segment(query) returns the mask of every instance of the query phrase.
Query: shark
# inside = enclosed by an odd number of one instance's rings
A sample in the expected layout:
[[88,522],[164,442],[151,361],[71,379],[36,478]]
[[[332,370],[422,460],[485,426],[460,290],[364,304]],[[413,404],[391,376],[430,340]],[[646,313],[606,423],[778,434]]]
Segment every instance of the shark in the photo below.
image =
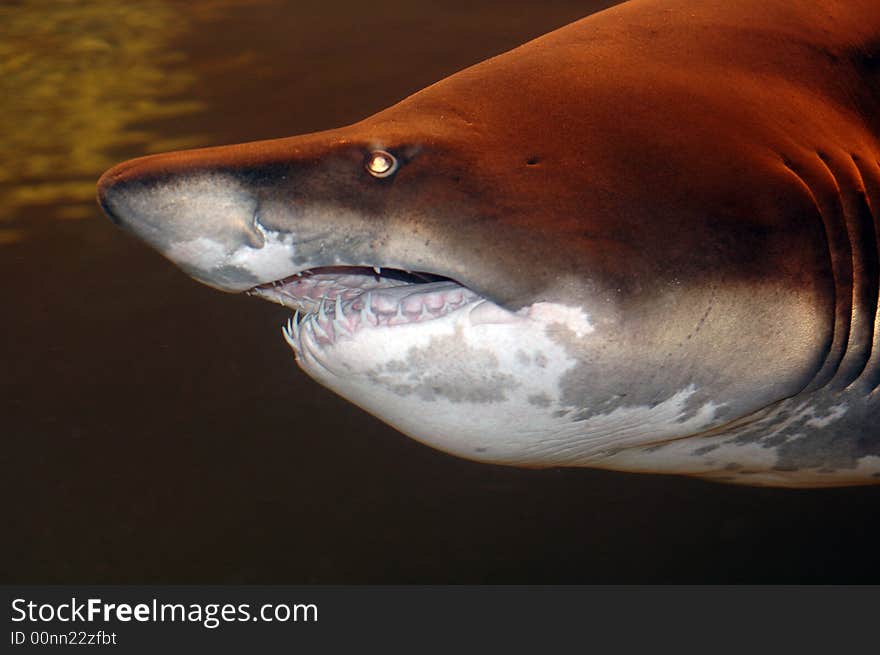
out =
[[471,460],[525,467],[571,466],[686,475],[747,485],[815,487],[880,483],[880,263],[880,5],[874,0],[632,0],[593,15],[452,75],[353,125],[292,137],[147,156],[118,164],[98,180],[98,202],[113,222],[140,238],[197,280],[225,292],[252,294],[290,309],[282,332],[299,366],[312,378],[421,443]]

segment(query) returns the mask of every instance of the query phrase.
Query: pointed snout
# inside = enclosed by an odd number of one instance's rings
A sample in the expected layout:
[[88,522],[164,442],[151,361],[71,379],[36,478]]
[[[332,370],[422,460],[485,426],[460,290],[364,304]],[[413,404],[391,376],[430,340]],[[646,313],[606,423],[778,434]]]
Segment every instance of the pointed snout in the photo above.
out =
[[[260,197],[259,186],[252,183],[253,166],[241,166],[241,151],[232,153],[229,147],[188,151],[149,156],[122,163],[104,173],[97,183],[97,201],[112,222],[142,239],[197,280],[226,291],[239,291],[250,288],[286,271],[291,266],[289,257],[284,257],[283,266],[267,261],[266,232],[259,223]],[[235,155],[235,165],[230,163],[230,155]],[[278,248],[271,255],[278,260]]]
[[132,200],[136,199],[138,191],[147,189],[161,177],[173,175],[174,171],[168,161],[174,153],[167,155],[157,155],[142,157],[123,162],[113,167],[102,174],[97,183],[97,201],[102,210],[113,223],[121,227],[132,229],[131,220],[137,218],[132,211]]
[[102,210],[105,214],[114,224],[121,225],[121,219],[114,210],[113,196],[114,197],[113,189],[116,180],[122,172],[123,165],[117,165],[104,173],[97,182],[97,201]]
[[[181,229],[188,213],[197,206],[206,209],[211,198],[232,198],[228,185],[236,183],[236,168],[224,161],[224,148],[210,148],[146,156],[121,163],[105,172],[97,182],[97,200],[102,209],[113,222],[146,238],[144,232],[152,228],[166,230]],[[246,199],[240,195],[239,201]],[[234,208],[230,205],[224,209]]]
[[136,217],[132,211],[131,202],[136,197],[138,187],[144,189],[158,177],[159,171],[155,164],[163,155],[138,158],[121,163],[104,172],[97,182],[97,201],[103,212],[115,225],[136,231],[135,226],[130,223]]

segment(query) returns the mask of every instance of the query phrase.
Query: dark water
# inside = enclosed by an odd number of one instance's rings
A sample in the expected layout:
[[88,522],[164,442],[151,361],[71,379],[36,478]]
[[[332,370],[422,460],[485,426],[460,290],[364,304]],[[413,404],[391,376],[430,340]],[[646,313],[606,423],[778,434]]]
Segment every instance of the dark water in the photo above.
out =
[[479,2],[214,0],[141,2],[27,0],[0,4],[0,272],[4,339],[0,340],[0,476],[3,525],[0,543],[0,582],[248,582],[252,583],[403,582],[880,582],[879,488],[795,491],[727,487],[685,479],[576,470],[529,471],[475,464],[446,456],[412,442],[309,380],[297,370],[279,331],[286,310],[253,299],[217,293],[194,282],[103,219],[93,203],[94,181],[102,170],[119,160],[154,151],[288,135],[354,122],[445,75],[613,2],[496,0]]

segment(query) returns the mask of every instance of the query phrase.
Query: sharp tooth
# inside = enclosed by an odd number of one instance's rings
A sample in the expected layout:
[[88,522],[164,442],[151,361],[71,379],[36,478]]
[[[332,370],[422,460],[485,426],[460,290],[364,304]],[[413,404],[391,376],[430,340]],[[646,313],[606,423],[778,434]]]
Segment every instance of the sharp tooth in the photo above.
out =
[[293,321],[293,332],[297,340],[301,339],[300,338],[300,326],[299,317],[300,319],[299,309],[297,309],[294,316]]
[[351,338],[352,332],[345,324],[346,319],[343,310],[341,294],[337,294],[335,300],[335,312],[333,322],[332,324],[335,332],[341,332]]
[[305,317],[303,323],[303,334],[302,339],[304,343],[309,339],[316,343],[317,341],[314,332],[314,325],[315,321],[310,317]]
[[282,332],[285,340],[295,353],[299,354],[299,348],[297,342],[291,334],[289,330],[289,322],[287,326],[282,326]]
[[334,317],[333,324],[334,332],[338,335],[340,333],[348,337],[352,337],[353,335],[352,331],[346,326],[344,321]]
[[320,302],[318,315],[320,320],[326,321],[327,318],[325,308],[326,296],[322,296]]
[[378,324],[378,321],[371,307],[372,297],[371,292],[367,292],[364,297],[363,306],[361,312],[365,323],[369,323],[374,326]]
[[328,342],[331,341],[330,337],[326,330],[321,326],[319,320],[313,320],[309,322],[314,334],[327,340]]
[[374,266],[372,267],[377,276],[378,275],[381,275],[381,267],[377,266]]

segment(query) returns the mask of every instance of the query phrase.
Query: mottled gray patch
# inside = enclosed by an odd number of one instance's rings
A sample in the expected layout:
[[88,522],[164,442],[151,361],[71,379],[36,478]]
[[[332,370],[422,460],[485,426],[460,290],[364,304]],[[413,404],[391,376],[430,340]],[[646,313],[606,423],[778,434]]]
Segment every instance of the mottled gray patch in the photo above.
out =
[[476,447],[474,452],[478,452],[482,453],[487,451],[487,448],[483,447]]
[[[794,311],[784,296],[756,297],[745,289],[741,292],[707,270],[705,283],[665,291],[658,295],[618,295],[612,304],[597,302],[587,309],[596,328],[587,338],[577,338],[573,331],[555,325],[546,335],[561,346],[576,363],[560,377],[559,405],[574,408],[573,420],[583,420],[619,408],[656,406],[686,389],[693,389],[675,420],[686,424],[713,406],[712,427],[744,418],[779,400],[796,395],[808,381],[812,372],[801,353],[793,348],[780,317]],[[739,324],[744,307],[755,323],[745,332]]]
[[860,459],[870,455],[880,456],[880,430],[871,430],[864,427],[877,424],[877,407],[855,396],[855,391],[840,392],[823,389],[804,397],[797,397],[783,402],[763,413],[752,423],[735,429],[732,438],[725,442],[735,445],[755,444],[765,448],[775,448],[777,453],[776,471],[794,471],[805,469],[851,470],[857,467]]
[[393,360],[388,362],[385,366],[386,372],[391,373],[400,373],[402,374],[407,372],[408,368],[405,362],[401,360]]
[[682,390],[691,388],[695,391],[687,397],[676,421],[682,423],[692,420],[709,402],[716,406],[714,419],[724,419],[730,415],[730,409],[719,404],[713,390],[717,383],[726,384],[716,371],[709,372],[703,377],[696,375],[699,371],[693,367],[668,367],[668,360],[674,356],[681,357],[681,353],[640,351],[638,345],[633,345],[630,352],[623,352],[621,344],[614,343],[612,347],[597,348],[564,326],[555,325],[547,329],[547,335],[565,349],[566,353],[575,358],[577,363],[562,375],[560,382],[560,404],[576,408],[571,420],[582,421],[626,407],[655,407],[665,402]]
[[766,438],[762,443],[763,446],[767,448],[774,448],[781,445],[785,443],[789,439],[784,435],[777,435]]
[[516,355],[517,361],[524,366],[528,366],[532,364],[531,359],[523,350],[517,350]]
[[787,442],[778,448],[779,464],[787,467],[802,468],[830,467],[848,469],[856,468],[859,460],[867,454],[860,446],[857,434],[838,425],[838,429],[828,429],[815,432]]
[[530,404],[539,407],[544,408],[549,407],[553,400],[545,393],[529,395],[527,399]]
[[570,410],[557,410],[553,412],[552,416],[555,418],[560,418],[564,417],[570,413]]
[[547,357],[542,353],[544,352],[536,351],[534,355],[534,359],[535,365],[541,368],[546,368],[548,361]]
[[710,444],[701,447],[694,450],[691,454],[697,456],[702,456],[720,447],[720,444]]
[[[676,422],[679,423],[685,423],[695,418],[708,402],[712,402],[710,393],[703,393],[696,391],[693,395],[688,398],[682,411]],[[717,420],[730,419],[730,408],[724,405],[714,407],[714,412],[713,417]]]
[[742,469],[744,465],[734,462],[730,462],[724,466],[724,470],[731,471],[737,471]]
[[417,395],[421,400],[430,402],[442,397],[454,403],[474,403],[481,404],[502,402],[507,399],[506,392],[519,386],[519,382],[511,375],[498,371],[499,365],[495,354],[484,348],[473,348],[467,345],[459,328],[453,335],[431,338],[425,347],[413,347],[408,350],[404,360],[393,360],[375,367],[367,373],[368,380],[401,396]]

